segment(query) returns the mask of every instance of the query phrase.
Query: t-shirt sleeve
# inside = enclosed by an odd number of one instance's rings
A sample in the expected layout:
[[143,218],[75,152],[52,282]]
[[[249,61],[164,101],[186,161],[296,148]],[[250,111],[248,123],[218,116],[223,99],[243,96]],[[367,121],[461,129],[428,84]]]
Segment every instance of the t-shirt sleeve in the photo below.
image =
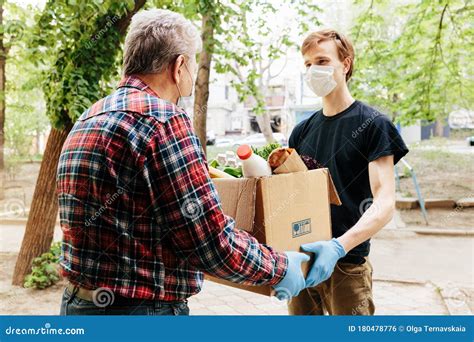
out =
[[367,130],[367,155],[369,162],[371,162],[381,157],[390,155],[394,155],[394,164],[396,164],[400,159],[406,155],[409,151],[397,129],[387,116],[379,114],[370,124]]

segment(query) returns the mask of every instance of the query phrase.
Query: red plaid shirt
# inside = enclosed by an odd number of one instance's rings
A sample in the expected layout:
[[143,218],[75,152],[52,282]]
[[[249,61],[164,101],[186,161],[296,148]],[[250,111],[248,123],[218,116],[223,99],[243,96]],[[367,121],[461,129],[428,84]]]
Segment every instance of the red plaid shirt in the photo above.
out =
[[121,81],[116,92],[96,103],[79,118],[64,144],[58,167],[57,185],[63,239],[61,261],[62,273],[73,283],[89,289],[105,287],[120,295],[131,298],[156,299],[168,301],[185,299],[201,290],[203,279],[202,271],[234,282],[255,285],[274,285],[285,276],[288,261],[285,254],[275,252],[271,247],[259,243],[247,233],[235,228],[235,221],[224,214],[215,188],[209,176],[205,156],[188,116],[182,109],[158,97],[146,84],[136,77],[129,77]]

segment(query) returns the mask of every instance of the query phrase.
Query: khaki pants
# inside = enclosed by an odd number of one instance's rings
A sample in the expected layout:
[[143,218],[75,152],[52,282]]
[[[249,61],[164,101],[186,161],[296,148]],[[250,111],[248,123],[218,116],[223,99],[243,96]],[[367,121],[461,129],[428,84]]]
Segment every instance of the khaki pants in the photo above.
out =
[[375,310],[372,294],[372,277],[373,269],[367,257],[366,262],[360,265],[338,262],[335,267],[334,271],[330,278],[315,287],[303,290],[297,297],[292,298],[288,305],[288,310],[290,315],[322,315],[326,312],[330,315],[373,315]]

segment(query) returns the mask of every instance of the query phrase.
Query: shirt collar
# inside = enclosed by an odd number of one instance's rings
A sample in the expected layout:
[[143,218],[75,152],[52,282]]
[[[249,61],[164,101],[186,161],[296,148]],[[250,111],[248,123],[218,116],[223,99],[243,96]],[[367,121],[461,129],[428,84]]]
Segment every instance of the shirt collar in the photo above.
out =
[[158,97],[159,97],[146,83],[137,76],[133,75],[129,76],[127,76],[121,79],[117,88],[127,87],[130,88],[135,88],[145,92],[153,96]]

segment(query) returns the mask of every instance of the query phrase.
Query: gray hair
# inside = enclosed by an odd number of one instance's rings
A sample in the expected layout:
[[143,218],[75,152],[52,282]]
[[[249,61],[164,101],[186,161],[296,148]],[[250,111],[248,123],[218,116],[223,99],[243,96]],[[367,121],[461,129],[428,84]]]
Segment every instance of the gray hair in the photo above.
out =
[[189,58],[194,57],[196,53],[200,52],[202,45],[201,39],[197,30],[190,21],[186,19],[180,14],[167,10],[154,9],[139,12],[132,17],[130,28],[125,40],[125,44],[123,64],[123,75],[159,73],[166,69],[179,55],[183,55]]

